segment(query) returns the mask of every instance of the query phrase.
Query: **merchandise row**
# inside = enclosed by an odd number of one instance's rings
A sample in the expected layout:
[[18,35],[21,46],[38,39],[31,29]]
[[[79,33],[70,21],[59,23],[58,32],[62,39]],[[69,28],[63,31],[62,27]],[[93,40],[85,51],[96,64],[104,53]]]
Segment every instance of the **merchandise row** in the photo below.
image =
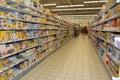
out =
[[[3,69],[3,71],[0,75],[1,80],[3,78],[5,78],[5,80],[9,79],[13,77],[19,73],[20,72],[27,68],[29,67],[27,66],[30,66],[38,60],[40,60],[40,58],[42,58],[55,49],[57,48],[55,47],[59,47],[57,45],[57,41],[53,41],[55,42],[51,42],[45,45],[42,45],[37,47],[24,52],[20,54],[18,54],[9,58],[4,59],[0,60],[1,66],[2,64],[1,69]],[[50,47],[45,47],[48,46]]]
[[[55,24],[48,22],[44,24],[38,23],[37,22],[35,19],[36,22],[34,23],[35,22],[30,23],[23,21],[17,21],[5,19],[0,19],[0,28],[3,29],[18,29],[16,28],[20,29],[31,28],[35,29],[33,28],[37,29],[38,28],[39,29],[43,27],[47,27],[45,26],[50,27],[50,26],[53,27],[58,27],[53,25]],[[50,25],[45,25],[48,24]],[[30,20],[30,22],[31,22],[31,21]]]
[[[42,11],[44,9],[41,7],[39,3],[39,0],[33,0],[32,2],[31,0],[2,0],[0,1],[1,7],[0,8],[4,9],[4,10],[17,11],[17,12],[25,13],[25,14],[33,14],[37,16],[41,16],[39,11],[41,10]],[[18,4],[15,3],[18,2]],[[27,7],[28,5],[29,7]],[[30,8],[30,7],[32,7]],[[23,4],[23,5],[22,4]],[[35,10],[36,9],[36,10]]]
[[52,52],[56,50],[56,49],[64,44],[69,38],[69,33],[73,30],[69,29],[73,26],[72,25],[62,19],[58,18],[58,16],[53,14],[42,7],[38,0],[0,0],[0,80],[18,80],[19,77],[24,74],[28,71],[39,62],[42,60]]
[[99,38],[96,37],[92,35],[90,35],[91,38],[93,42],[93,45],[95,45],[95,47],[100,56],[100,57],[103,61],[103,62],[111,75],[112,76],[118,77],[119,75],[119,67],[120,61],[119,63],[120,59],[120,54],[119,50],[118,50],[109,44]]
[[17,54],[18,53],[32,48],[38,46],[49,42],[57,39],[55,36],[49,36],[47,37],[35,39],[32,39],[24,41],[10,43],[8,44],[4,44],[0,45],[0,57],[5,57],[3,56],[9,55],[6,57],[13,55],[13,54]]
[[[109,22],[110,23],[110,22],[112,23],[112,22],[114,23],[113,21],[110,21],[116,18],[120,17],[119,13],[120,14],[120,5],[119,5],[119,2],[117,3],[117,2],[115,2],[116,0],[114,0],[112,1],[112,0],[111,1],[110,0],[106,3],[106,5],[103,6],[103,9],[101,10],[101,12],[99,12],[99,15],[93,19],[93,21],[91,22],[91,25],[92,27],[95,27],[95,25],[100,25],[100,24],[103,24]],[[116,27],[116,26],[113,26]],[[118,20],[119,21],[119,19]],[[111,6],[111,7],[110,6]],[[110,8],[109,7],[110,7]],[[109,8],[109,9],[108,8]]]
[[119,40],[120,36],[120,35],[116,33],[107,32],[103,32],[95,31],[90,33],[101,39],[105,41],[115,47],[119,50],[120,50],[120,44],[119,46],[120,38]]
[[57,35],[58,34],[56,30],[26,30],[28,31],[24,30],[19,30],[21,31],[0,31],[0,41],[1,43],[5,43],[15,41],[23,40],[33,38],[46,37],[44,36]]
[[120,17],[117,18],[109,21],[107,21],[107,22],[100,25],[94,26],[93,29],[102,30],[117,31],[120,31]]
[[[27,7],[21,6],[17,4],[16,5],[14,1],[11,2],[11,0],[3,0],[0,2],[1,5],[2,3],[2,6],[0,6],[1,11],[0,12],[0,18],[2,19],[1,24],[2,26],[2,24],[5,25],[6,28],[5,22],[6,24],[6,22],[10,24],[12,22],[19,22],[21,25],[21,27],[23,22],[26,23],[42,24],[45,24],[56,25],[51,22],[53,21],[54,22],[52,19],[49,23],[49,20],[45,17],[47,16],[39,12],[34,10]],[[62,25],[62,26],[66,24],[63,24],[63,22],[59,21],[56,22],[59,23],[58,25]],[[3,1],[4,3],[1,2]],[[35,3],[34,0],[33,2]],[[62,24],[60,24],[61,22]],[[49,19],[49,16],[48,17]],[[51,23],[53,24],[50,24]]]

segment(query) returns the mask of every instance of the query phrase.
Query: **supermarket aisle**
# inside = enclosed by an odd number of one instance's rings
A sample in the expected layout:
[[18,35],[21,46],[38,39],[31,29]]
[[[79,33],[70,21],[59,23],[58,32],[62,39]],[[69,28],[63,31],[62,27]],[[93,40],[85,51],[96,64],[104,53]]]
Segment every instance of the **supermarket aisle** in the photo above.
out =
[[103,65],[89,41],[88,37],[85,38],[85,35],[83,39],[82,36],[77,37],[79,38],[75,38],[71,40],[66,44],[55,52],[55,53],[50,56],[44,61],[33,69],[23,77],[22,76],[21,80],[110,80],[109,76],[106,70]]

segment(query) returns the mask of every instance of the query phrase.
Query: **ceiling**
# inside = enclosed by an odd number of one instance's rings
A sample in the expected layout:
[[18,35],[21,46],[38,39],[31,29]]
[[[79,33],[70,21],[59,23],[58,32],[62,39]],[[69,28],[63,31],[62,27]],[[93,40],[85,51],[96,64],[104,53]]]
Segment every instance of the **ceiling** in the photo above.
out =
[[[105,3],[106,2],[92,3],[88,3],[86,4],[83,2],[88,1],[102,1],[100,0],[40,0],[41,4],[51,4],[56,3],[56,5],[52,6],[44,6],[44,7],[49,9],[54,13],[63,17],[69,19],[73,22],[80,23],[87,23],[95,16],[91,16],[91,15],[95,15],[101,10],[99,9],[89,9],[75,10],[63,10],[55,11],[57,8],[57,10],[60,9],[69,9],[84,8],[91,8],[102,7]],[[74,7],[59,8],[55,6],[71,5],[79,5],[80,4],[84,4],[84,6]]]

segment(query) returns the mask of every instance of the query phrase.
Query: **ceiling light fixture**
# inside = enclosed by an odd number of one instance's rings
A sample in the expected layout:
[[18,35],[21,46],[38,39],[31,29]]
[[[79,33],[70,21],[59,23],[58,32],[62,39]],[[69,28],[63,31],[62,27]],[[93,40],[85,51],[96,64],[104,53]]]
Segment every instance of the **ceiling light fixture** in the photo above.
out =
[[43,4],[43,6],[54,6],[58,4],[54,3],[52,4]]
[[70,7],[79,7],[84,6],[84,4],[81,4],[77,5],[68,5],[56,6],[58,8]]
[[86,1],[83,3],[96,3],[107,2],[107,0],[101,0],[97,1]]
[[102,7],[97,7],[93,8],[77,8],[65,9],[54,9],[50,11],[66,11],[79,10],[93,10],[98,9],[102,9]]

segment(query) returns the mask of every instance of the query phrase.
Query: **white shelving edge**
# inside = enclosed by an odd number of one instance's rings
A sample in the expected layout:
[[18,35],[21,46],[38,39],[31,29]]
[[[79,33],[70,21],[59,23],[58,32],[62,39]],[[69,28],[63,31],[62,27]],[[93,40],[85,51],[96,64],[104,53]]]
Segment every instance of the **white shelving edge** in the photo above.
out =
[[[1,59],[14,55],[18,54],[25,51],[29,50],[36,47],[40,46],[42,44],[37,44],[39,45],[36,45],[32,47],[26,48],[28,49],[21,50],[17,52],[15,52],[11,54],[6,55],[1,57],[0,58]],[[53,41],[59,38],[54,38],[56,39],[52,39],[42,43],[43,44]]]
[[92,35],[100,39],[101,39],[111,45],[115,48],[119,50],[120,50],[120,48],[117,47],[108,41],[104,39],[101,37],[94,35],[96,34],[91,33]]

